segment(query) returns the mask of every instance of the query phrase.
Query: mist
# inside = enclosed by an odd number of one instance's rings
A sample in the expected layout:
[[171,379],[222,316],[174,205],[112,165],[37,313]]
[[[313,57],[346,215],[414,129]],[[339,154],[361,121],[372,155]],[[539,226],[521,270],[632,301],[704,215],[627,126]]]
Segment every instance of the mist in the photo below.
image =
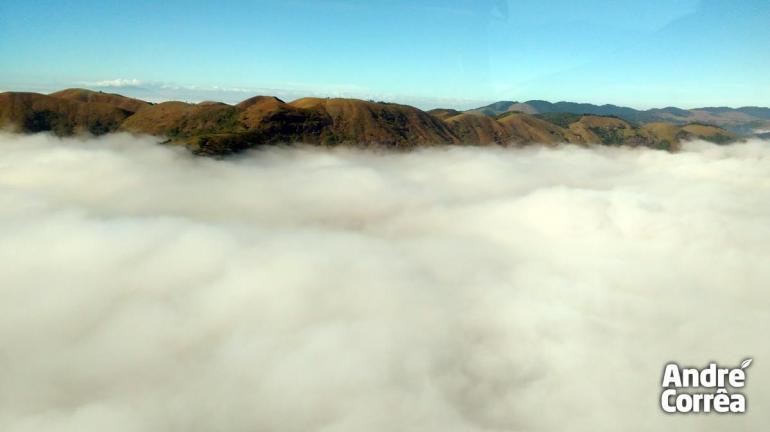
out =
[[[444,147],[397,153],[303,147],[270,148],[223,160],[194,157],[183,149],[157,145],[154,139],[118,134],[92,140],[4,134],[0,142],[0,431],[177,431],[667,431],[763,430],[769,425],[770,350],[765,332],[770,325],[770,142],[757,140],[726,146],[691,141],[678,153],[641,149],[598,147]],[[712,361],[737,366],[744,358],[755,358],[746,379],[747,414],[668,415],[659,408],[661,372],[668,361],[701,367]]]

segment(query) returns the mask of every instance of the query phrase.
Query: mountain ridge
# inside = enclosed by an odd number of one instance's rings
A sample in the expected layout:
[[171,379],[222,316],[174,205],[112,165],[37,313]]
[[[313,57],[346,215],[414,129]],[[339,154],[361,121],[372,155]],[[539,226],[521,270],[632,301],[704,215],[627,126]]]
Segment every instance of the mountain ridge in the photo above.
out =
[[[532,114],[509,109],[517,102],[503,101],[492,107],[503,112],[492,115],[473,110],[463,112],[450,109],[424,111],[408,105],[341,98],[303,98],[288,102],[272,96],[255,96],[234,105],[209,101],[196,104],[176,101],[152,103],[115,94],[82,89],[69,89],[49,94],[10,92],[0,93],[0,126],[22,132],[51,132],[60,136],[88,133],[98,135],[113,132],[124,132],[160,136],[166,143],[186,146],[196,154],[221,156],[264,145],[300,142],[325,146],[348,145],[405,149],[423,146],[457,144],[480,145],[523,145],[532,143],[551,144],[565,143],[642,146],[676,151],[683,140],[698,138],[720,143],[735,140],[737,135],[716,126],[665,122],[636,123],[613,115],[575,114],[551,112]],[[536,101],[529,107],[547,111],[549,102]]]
[[663,108],[653,108],[645,110],[638,110],[630,107],[607,104],[601,105],[561,101],[555,103],[542,100],[530,100],[525,102],[509,101],[500,101],[467,111],[494,116],[510,111],[516,111],[535,115],[553,113],[584,114],[611,116],[616,116],[630,122],[642,125],[648,123],[665,122],[683,125],[690,123],[704,123],[724,128],[740,135],[751,135],[756,130],[770,127],[770,108],[754,106],[746,106],[734,108],[724,106],[718,107],[707,107],[684,109],[671,106]]

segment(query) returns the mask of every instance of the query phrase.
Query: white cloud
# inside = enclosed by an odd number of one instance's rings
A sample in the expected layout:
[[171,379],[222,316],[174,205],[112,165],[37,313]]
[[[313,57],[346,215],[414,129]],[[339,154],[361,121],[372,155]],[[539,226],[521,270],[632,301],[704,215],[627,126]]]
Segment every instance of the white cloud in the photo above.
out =
[[117,78],[119,79],[106,80],[91,82],[82,82],[81,84],[86,86],[99,88],[108,87],[110,88],[113,87],[121,88],[126,87],[138,87],[146,84],[145,82],[135,79],[129,79]]
[[[300,83],[283,83],[270,86],[252,86],[188,85],[170,82],[149,81],[119,78],[107,80],[77,82],[75,86],[98,89],[143,99],[152,102],[159,102],[177,100],[195,103],[212,100],[228,103],[237,103],[256,95],[270,95],[289,101],[305,97],[334,97],[368,99],[412,105],[422,109],[431,109],[439,107],[470,109],[488,104],[490,101],[459,98],[443,98],[408,96],[391,93],[376,92],[360,86],[341,84],[332,84],[324,86],[312,86]],[[60,90],[51,88],[46,90],[51,91]],[[70,84],[62,84],[66,87]]]
[[[198,159],[179,149],[158,146],[149,138],[114,135],[94,140],[1,135],[0,146],[0,431],[207,431],[211,430],[354,431],[518,431],[674,430],[681,431],[762,430],[770,421],[767,409],[770,374],[761,361],[770,357],[764,330],[770,323],[767,283],[770,278],[770,143],[759,141],[725,147],[692,142],[679,154],[640,149],[562,147],[516,149],[452,147],[386,155],[348,149],[274,148],[227,160]],[[736,364],[748,356],[755,359],[747,378],[748,413],[741,416],[670,416],[658,409],[660,373],[669,360],[700,366],[710,360]]]

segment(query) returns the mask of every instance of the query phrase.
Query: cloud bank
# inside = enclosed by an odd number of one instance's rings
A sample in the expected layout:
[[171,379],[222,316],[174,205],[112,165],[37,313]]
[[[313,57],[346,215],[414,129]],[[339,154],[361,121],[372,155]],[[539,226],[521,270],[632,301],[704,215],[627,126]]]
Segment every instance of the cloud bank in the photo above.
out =
[[[527,431],[668,430],[687,431],[760,430],[770,424],[768,387],[770,350],[764,330],[770,326],[770,142],[756,141],[725,147],[690,142],[678,155],[644,149],[562,147],[517,149],[453,147],[386,155],[348,149],[274,148],[227,160],[196,158],[179,149],[157,146],[152,139],[118,135],[90,140],[0,134],[0,431],[88,431]],[[747,378],[748,412],[744,415],[664,415],[659,405],[661,367],[670,360],[700,366],[712,360],[735,366],[747,356],[755,359]]]

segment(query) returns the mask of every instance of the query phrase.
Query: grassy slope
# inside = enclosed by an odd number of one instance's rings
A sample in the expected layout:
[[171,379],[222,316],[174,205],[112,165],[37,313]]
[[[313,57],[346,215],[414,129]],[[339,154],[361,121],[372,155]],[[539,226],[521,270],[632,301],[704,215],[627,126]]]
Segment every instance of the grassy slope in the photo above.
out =
[[124,120],[130,116],[131,112],[125,110],[106,103],[98,102],[87,103],[83,102],[34,93],[5,92],[0,94],[0,127],[8,128],[25,132],[32,132],[51,131],[58,135],[70,135],[80,133],[104,134],[116,130]]
[[100,92],[84,89],[73,88],[51,93],[50,96],[61,99],[90,103],[101,103],[113,106],[120,109],[133,113],[146,106],[151,105],[147,102],[117,94]]

